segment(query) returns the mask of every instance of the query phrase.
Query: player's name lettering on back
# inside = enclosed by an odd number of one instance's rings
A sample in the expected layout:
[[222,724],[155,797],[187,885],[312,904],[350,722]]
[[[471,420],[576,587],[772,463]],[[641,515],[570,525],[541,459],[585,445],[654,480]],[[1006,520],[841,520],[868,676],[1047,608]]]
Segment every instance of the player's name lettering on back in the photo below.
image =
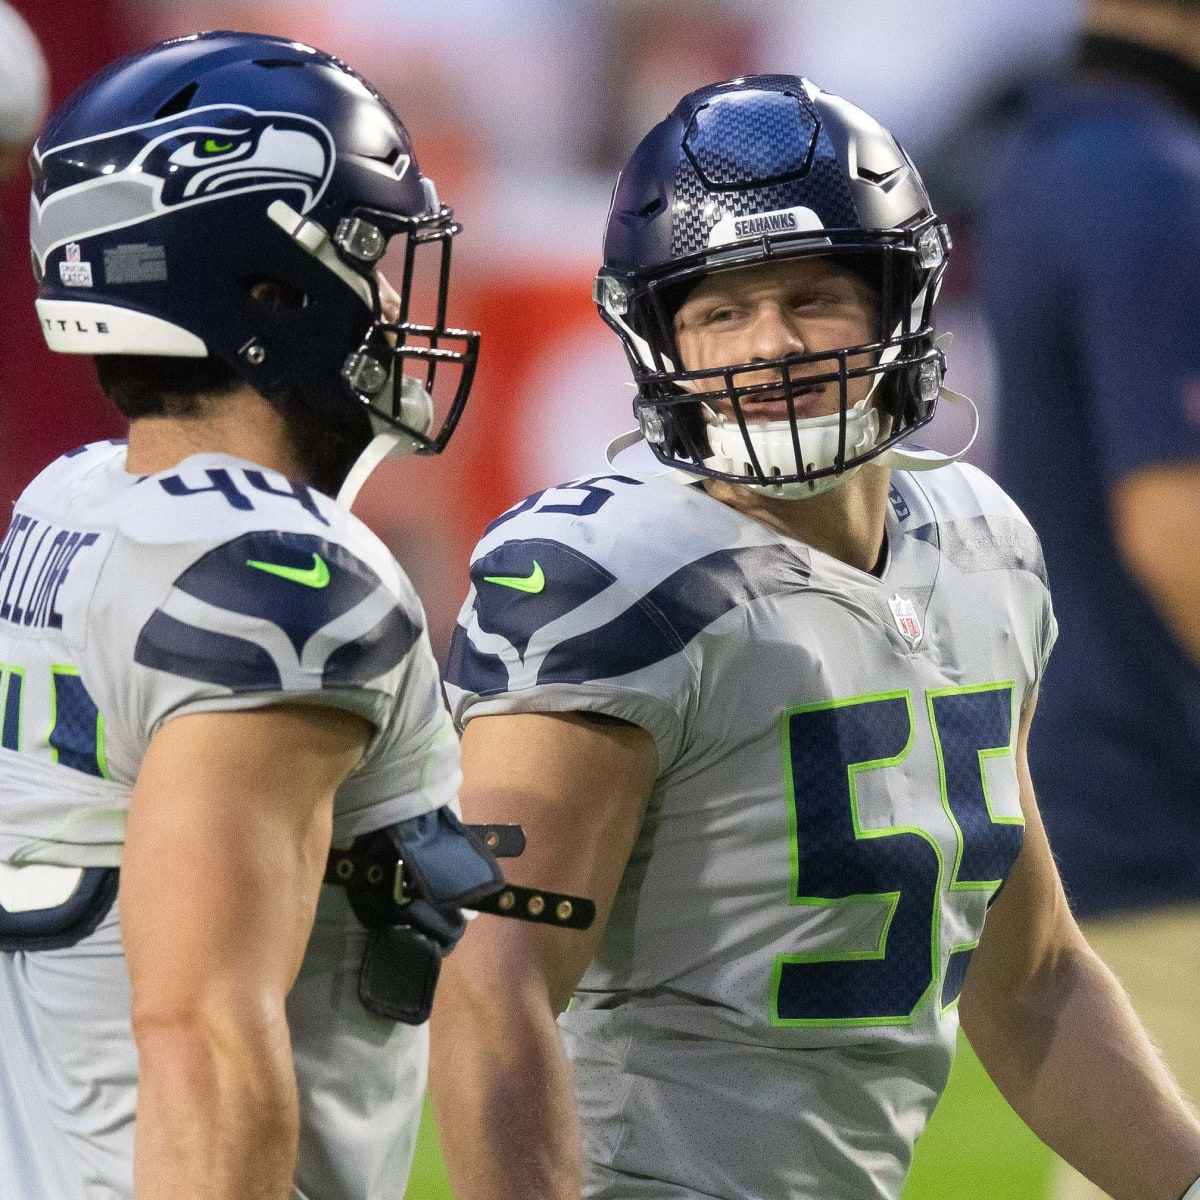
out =
[[62,617],[57,608],[58,595],[78,552],[96,543],[100,535],[96,532],[65,529],[26,514],[17,513],[13,518],[0,547],[0,620],[27,627],[61,629]]

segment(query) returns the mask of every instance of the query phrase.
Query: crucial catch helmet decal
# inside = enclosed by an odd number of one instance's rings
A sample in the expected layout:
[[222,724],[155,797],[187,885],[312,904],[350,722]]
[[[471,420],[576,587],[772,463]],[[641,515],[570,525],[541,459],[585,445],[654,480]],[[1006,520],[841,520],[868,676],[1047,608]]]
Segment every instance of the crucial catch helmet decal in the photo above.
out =
[[[252,191],[291,188],[300,194],[299,212],[306,213],[318,202],[329,180],[334,164],[334,141],[327,128],[314,119],[294,113],[257,111],[237,105],[215,105],[56,147],[44,153],[35,144],[32,159],[36,182],[31,199],[31,246],[40,271],[52,251],[65,243],[148,221],[168,211]],[[99,157],[105,160],[104,174],[96,176],[93,167]]]

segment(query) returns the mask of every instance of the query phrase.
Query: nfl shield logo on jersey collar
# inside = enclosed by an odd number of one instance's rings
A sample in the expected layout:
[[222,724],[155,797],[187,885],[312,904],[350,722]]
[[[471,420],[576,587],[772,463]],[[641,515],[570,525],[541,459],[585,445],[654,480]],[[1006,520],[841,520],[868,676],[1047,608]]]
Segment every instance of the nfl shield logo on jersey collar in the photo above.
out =
[[917,644],[921,639],[923,631],[915,605],[910,599],[894,594],[888,601],[897,629],[910,645],[915,648]]

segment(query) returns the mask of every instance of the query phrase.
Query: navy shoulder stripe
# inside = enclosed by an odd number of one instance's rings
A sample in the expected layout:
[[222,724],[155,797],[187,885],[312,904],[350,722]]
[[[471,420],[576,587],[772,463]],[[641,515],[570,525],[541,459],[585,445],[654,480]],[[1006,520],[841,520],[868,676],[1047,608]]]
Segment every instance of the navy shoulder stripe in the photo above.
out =
[[461,624],[455,628],[447,658],[445,676],[447,684],[477,695],[491,695],[507,690],[509,678],[508,670],[499,655],[482,651],[472,644],[467,631]]
[[298,653],[314,633],[361,602],[382,584],[375,572],[344,547],[314,535],[275,531],[257,531],[240,536],[213,549],[184,571],[176,581],[175,587],[216,607],[250,617],[266,619],[282,628]]
[[808,563],[779,544],[718,551],[703,557],[674,572],[618,617],[598,628],[560,643],[546,656],[538,675],[538,683],[573,682],[610,678],[644,669],[684,649],[701,631],[725,613],[755,598],[805,587],[811,572]]
[[238,692],[281,690],[282,682],[278,667],[268,651],[254,642],[209,630],[200,629],[179,621],[160,610],[154,613],[141,630],[135,650],[135,659],[138,663],[182,677],[224,686]]
[[398,664],[420,637],[422,628],[398,607],[392,607],[374,627],[355,640],[343,643],[326,658],[322,679],[323,689],[358,685],[385,674]]
[[[805,588],[810,574],[808,560],[782,545],[769,545],[718,551],[683,566],[607,623],[557,643],[541,662],[536,683],[577,683],[616,678],[655,664],[683,650],[703,629],[746,601]],[[509,687],[509,670],[501,656],[475,646],[461,624],[451,645],[446,681],[478,696],[496,694]],[[510,640],[516,635],[523,651],[534,631],[571,607],[547,606],[524,626],[509,614],[520,611],[521,600],[508,600],[486,622],[480,613],[479,628]],[[570,563],[580,603],[614,582],[611,573],[576,550],[553,561],[561,571]],[[505,558],[480,560],[489,575],[498,562],[515,571],[521,579],[533,572],[533,542],[513,542],[514,550]]]
[[[317,677],[323,689],[361,686],[388,673],[399,664],[421,635],[421,623],[402,609],[374,571],[345,547],[313,535],[275,531],[255,531],[234,539],[206,553],[180,575],[163,606],[151,616],[139,635],[134,657],[139,664],[183,677],[224,686],[238,692],[309,689]],[[227,630],[199,627],[195,617],[174,602],[182,595],[204,602],[216,610],[269,623],[283,635],[252,641]]]

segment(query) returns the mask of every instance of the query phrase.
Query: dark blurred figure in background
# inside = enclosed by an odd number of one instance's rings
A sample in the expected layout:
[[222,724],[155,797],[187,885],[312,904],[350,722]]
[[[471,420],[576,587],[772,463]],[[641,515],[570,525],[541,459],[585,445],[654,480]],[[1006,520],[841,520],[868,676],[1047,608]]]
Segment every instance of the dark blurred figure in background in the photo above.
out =
[[48,74],[46,62],[36,37],[18,13],[0,0],[0,179],[8,177],[22,166],[46,109],[48,101]]
[[[1187,1092],[1200,1096],[1200,1047],[1193,1025],[1200,980],[1200,459],[1200,4],[1195,0],[1094,0],[1072,75],[1036,97],[984,217],[981,273],[1001,371],[997,475],[1041,533],[1062,631],[1043,689],[1029,759],[1048,830],[1069,894],[1091,942],[1120,977]],[[1063,1200],[1103,1195],[1076,1177],[1061,1182]]]

